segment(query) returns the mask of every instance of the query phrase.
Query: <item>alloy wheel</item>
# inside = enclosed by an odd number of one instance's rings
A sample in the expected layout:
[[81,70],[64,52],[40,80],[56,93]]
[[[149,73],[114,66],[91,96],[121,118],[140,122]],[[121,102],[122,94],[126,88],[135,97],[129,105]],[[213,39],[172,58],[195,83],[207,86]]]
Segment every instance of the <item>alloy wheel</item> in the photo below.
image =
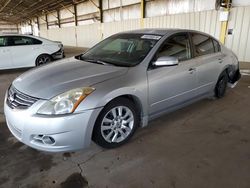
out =
[[117,106],[108,111],[104,117],[101,124],[101,133],[103,137],[107,142],[112,143],[119,143],[125,140],[131,133],[133,129],[134,125],[134,116],[132,112],[128,107],[124,106]]
[[39,57],[39,59],[37,61],[37,65],[39,66],[49,63],[51,60],[49,56],[43,56]]

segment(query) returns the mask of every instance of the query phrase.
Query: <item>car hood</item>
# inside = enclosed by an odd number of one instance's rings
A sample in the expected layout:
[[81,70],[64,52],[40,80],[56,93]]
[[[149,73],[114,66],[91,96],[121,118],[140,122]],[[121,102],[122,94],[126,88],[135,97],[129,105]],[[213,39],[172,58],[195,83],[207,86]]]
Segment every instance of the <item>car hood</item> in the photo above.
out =
[[59,94],[63,93],[69,90],[81,87],[92,86],[103,81],[117,77],[127,72],[128,68],[124,67],[120,67],[109,65],[104,65],[86,62],[78,60],[74,58],[71,58],[63,60],[54,63],[31,70],[23,74],[13,81],[13,86],[19,91],[31,96],[43,99],[50,99],[55,96]]

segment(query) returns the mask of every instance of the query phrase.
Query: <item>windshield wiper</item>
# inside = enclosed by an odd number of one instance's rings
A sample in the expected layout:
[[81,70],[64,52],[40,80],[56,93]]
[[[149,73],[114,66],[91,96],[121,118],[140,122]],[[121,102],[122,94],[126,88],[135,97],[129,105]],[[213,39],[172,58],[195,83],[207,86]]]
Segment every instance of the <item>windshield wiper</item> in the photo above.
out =
[[104,62],[99,60],[88,59],[84,59],[83,61],[90,62],[90,63],[94,63],[99,64],[106,65],[108,64]]
[[89,59],[85,58],[87,59],[81,57],[77,58],[80,59],[80,60],[88,62],[93,63],[104,65],[113,65],[113,64],[102,60],[94,59]]

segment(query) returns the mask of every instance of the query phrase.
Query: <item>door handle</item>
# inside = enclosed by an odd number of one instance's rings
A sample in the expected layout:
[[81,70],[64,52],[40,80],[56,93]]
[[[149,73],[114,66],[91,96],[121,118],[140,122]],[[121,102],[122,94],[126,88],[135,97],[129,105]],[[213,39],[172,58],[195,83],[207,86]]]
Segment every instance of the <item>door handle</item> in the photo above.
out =
[[219,58],[218,61],[220,63],[224,62],[223,61],[223,59]]
[[3,49],[3,51],[4,53],[9,52],[11,51],[8,49]]
[[195,70],[196,72],[196,68],[189,68],[189,71],[191,75]]

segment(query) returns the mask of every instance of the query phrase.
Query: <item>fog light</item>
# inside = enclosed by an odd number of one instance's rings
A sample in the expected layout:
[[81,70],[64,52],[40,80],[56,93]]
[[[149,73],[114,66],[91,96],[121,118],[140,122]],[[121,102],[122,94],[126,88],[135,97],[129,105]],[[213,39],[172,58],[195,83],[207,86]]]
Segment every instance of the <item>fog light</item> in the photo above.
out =
[[43,143],[48,145],[52,145],[56,143],[55,142],[54,138],[53,138],[50,136],[43,136],[42,139]]

